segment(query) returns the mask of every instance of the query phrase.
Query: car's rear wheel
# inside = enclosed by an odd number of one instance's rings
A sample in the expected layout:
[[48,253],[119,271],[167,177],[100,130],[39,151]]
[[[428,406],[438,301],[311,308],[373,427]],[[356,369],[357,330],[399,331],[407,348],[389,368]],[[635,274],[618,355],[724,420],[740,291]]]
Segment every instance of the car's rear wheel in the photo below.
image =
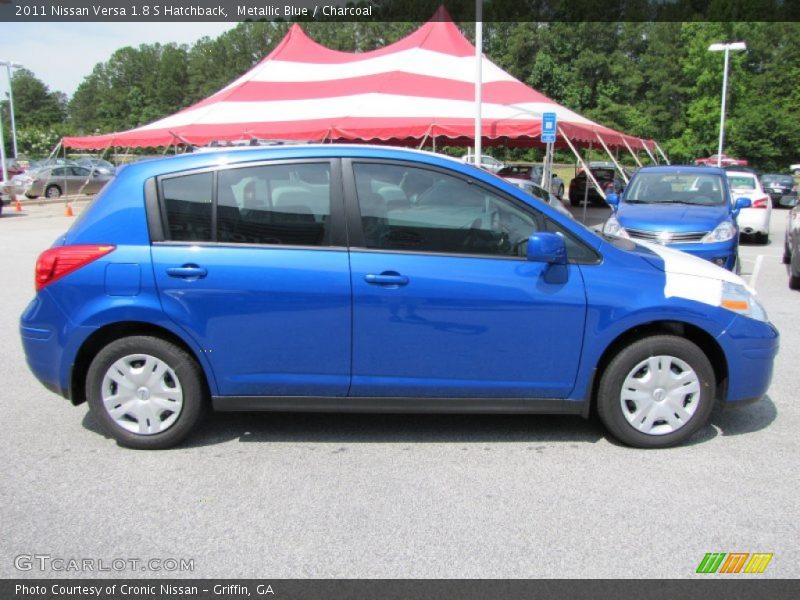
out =
[[556,194],[559,199],[563,199],[564,192],[564,188],[563,184],[559,186],[557,194]]
[[45,194],[46,198],[57,198],[61,197],[62,193],[61,189],[58,185],[52,184],[46,187]]
[[202,371],[194,358],[181,348],[160,338],[148,336],[130,336],[110,343],[100,351],[90,365],[86,379],[88,404],[93,414],[107,432],[123,446],[140,449],[161,449],[171,447],[181,442],[191,431],[203,416],[208,402]]
[[697,345],[686,339],[671,335],[655,335],[635,342],[621,350],[611,361],[602,375],[598,390],[597,405],[599,416],[613,436],[628,445],[644,448],[658,448],[674,446],[685,441],[707,422],[712,409],[716,382],[713,369],[706,355]]
[[791,252],[788,243],[785,243],[784,248],[784,252],[782,258],[783,265],[784,264],[790,264],[791,262]]

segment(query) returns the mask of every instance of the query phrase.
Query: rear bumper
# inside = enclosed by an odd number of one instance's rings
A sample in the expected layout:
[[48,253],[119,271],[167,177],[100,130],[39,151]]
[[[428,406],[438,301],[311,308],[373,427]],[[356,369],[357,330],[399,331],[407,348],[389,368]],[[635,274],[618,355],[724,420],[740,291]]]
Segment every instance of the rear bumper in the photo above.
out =
[[71,372],[77,350],[83,342],[95,329],[90,327],[76,327],[63,313],[49,295],[48,290],[42,290],[29,304],[20,319],[20,336],[28,367],[43,386],[67,399],[70,399],[70,382]]
[[758,233],[769,233],[770,212],[766,209],[742,209],[737,219],[737,224],[741,232],[745,234]]

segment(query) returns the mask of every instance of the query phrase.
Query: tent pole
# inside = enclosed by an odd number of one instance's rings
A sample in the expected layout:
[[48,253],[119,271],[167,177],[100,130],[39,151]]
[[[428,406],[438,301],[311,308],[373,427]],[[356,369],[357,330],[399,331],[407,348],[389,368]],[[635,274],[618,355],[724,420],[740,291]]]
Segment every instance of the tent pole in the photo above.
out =
[[[582,205],[582,222],[585,224],[587,220],[588,200],[588,192],[589,186],[585,184],[584,189],[584,199]],[[591,139],[587,153],[587,157],[590,163],[591,159],[592,145]],[[593,181],[595,180],[588,165],[585,169],[587,176],[591,175]],[[587,181],[588,184],[588,178]]]
[[597,137],[601,144],[608,154],[612,161],[624,180],[626,184],[629,182],[627,175],[610,150],[603,139],[598,132],[595,132],[596,137]]
[[644,141],[640,139],[645,150],[648,155],[653,163],[657,165],[659,163],[658,162]]
[[630,152],[638,166],[638,167],[642,167],[642,164],[638,157],[633,151],[631,147],[628,143],[626,139],[623,136],[623,141],[629,152]]
[[63,139],[56,144],[56,145],[53,149],[48,157],[48,159],[52,159],[57,155],[63,144]]
[[668,158],[658,143],[654,141],[655,147],[661,155],[668,166],[671,164]]
[[[589,169],[588,166],[577,151],[569,139],[565,134],[559,125],[558,130],[561,136],[562,136],[569,147],[593,184],[598,191],[601,197],[605,200],[606,198],[605,192],[601,188],[601,187]],[[590,150],[591,148],[591,141],[590,143]]]
[[481,158],[482,154],[482,117],[481,113],[482,105],[482,51],[483,39],[482,16],[482,8],[483,0],[476,0],[476,25],[475,64],[476,68],[475,91],[475,109],[476,113],[475,118],[474,140],[475,146],[475,166],[480,167],[482,162]]

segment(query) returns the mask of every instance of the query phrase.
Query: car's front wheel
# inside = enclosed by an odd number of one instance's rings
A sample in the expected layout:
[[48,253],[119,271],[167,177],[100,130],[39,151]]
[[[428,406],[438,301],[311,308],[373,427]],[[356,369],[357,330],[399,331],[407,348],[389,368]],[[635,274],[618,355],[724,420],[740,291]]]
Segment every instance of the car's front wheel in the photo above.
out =
[[111,342],[99,352],[90,365],[86,378],[87,396],[90,410],[106,431],[123,446],[140,449],[161,449],[171,447],[181,442],[192,430],[204,414],[208,401],[202,371],[193,357],[176,345],[157,337],[147,336],[131,336]]
[[712,410],[716,384],[713,368],[704,352],[690,340],[672,335],[655,335],[632,343],[619,352],[609,363],[600,380],[597,402],[599,416],[613,436],[628,445],[644,448],[658,448],[674,446],[685,441],[707,422]]
[[61,188],[57,185],[52,184],[48,186],[45,191],[45,196],[48,198],[57,198],[61,197],[62,193]]

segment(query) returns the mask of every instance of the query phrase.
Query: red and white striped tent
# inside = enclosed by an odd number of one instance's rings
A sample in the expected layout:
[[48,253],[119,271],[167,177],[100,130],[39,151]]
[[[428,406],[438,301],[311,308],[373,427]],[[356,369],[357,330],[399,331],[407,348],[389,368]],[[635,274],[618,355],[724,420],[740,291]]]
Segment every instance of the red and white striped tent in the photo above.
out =
[[[362,53],[337,52],[314,42],[296,23],[272,52],[249,71],[212,96],[170,116],[132,130],[96,136],[63,138],[66,147],[88,149],[168,146],[175,143],[205,144],[217,140],[276,139],[289,140],[387,142],[412,145],[434,137],[441,143],[467,144],[474,138],[476,51],[441,7],[433,18],[410,35],[381,49]],[[609,147],[624,148],[626,144],[635,150],[654,148],[654,144],[604,127],[564,107],[511,76],[484,56],[482,66],[482,128],[484,144],[539,145],[542,112],[556,112],[561,133],[578,146],[599,145],[599,135]]]

